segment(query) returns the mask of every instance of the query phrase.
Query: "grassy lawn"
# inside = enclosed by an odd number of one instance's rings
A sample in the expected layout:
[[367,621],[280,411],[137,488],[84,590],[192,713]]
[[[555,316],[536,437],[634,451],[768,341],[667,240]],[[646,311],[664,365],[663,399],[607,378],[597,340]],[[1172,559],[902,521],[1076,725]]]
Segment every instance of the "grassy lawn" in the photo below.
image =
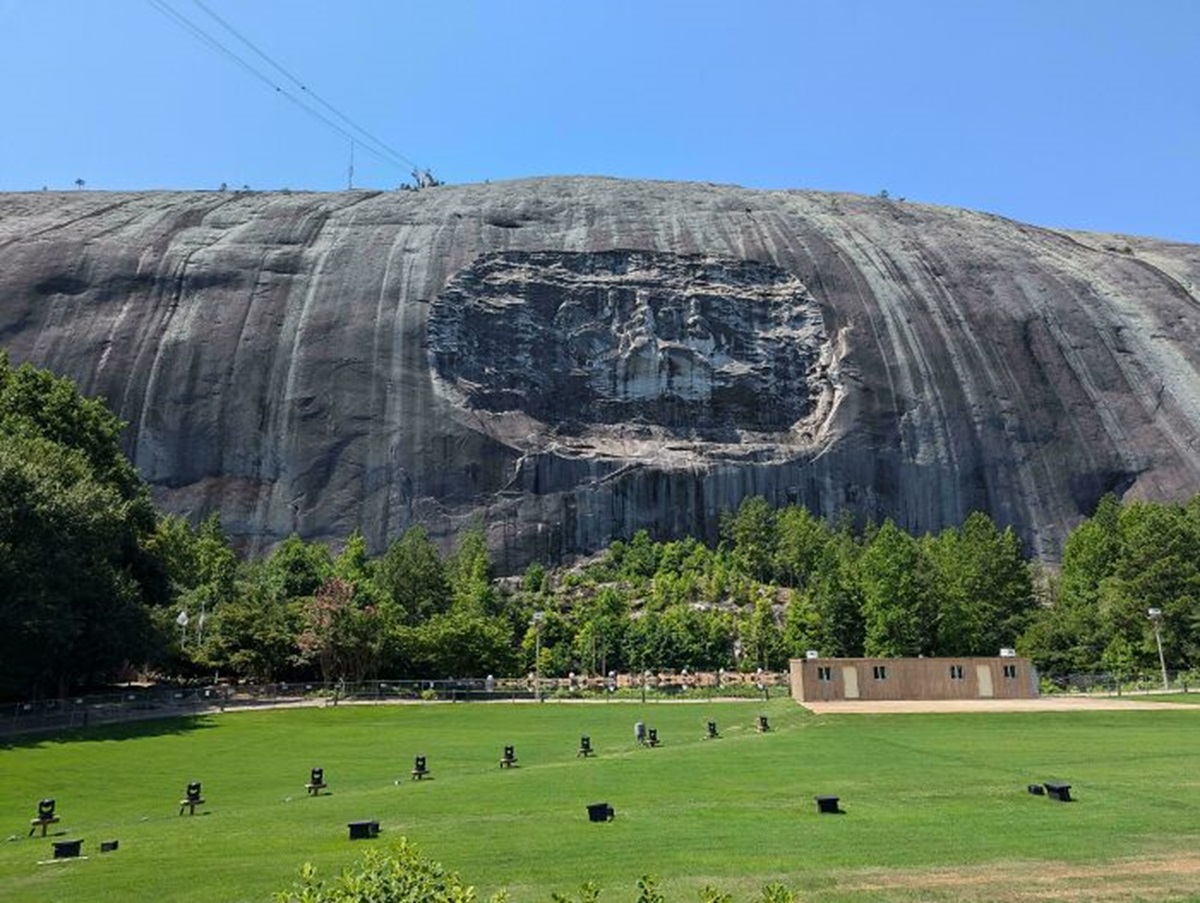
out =
[[[237,713],[100,730],[60,740],[27,740],[0,748],[0,837],[0,899],[7,901],[260,901],[289,883],[306,860],[331,873],[352,862],[365,848],[404,834],[484,893],[506,886],[514,902],[544,901],[591,878],[605,888],[602,900],[632,900],[638,875],[653,873],[671,901],[693,900],[706,883],[749,900],[766,881],[782,881],[805,900],[1026,899],[1023,892],[1070,890],[1075,899],[1200,899],[1200,717],[1190,711],[925,715],[812,715],[785,699],[762,702],[358,706]],[[83,838],[88,861],[37,865],[50,855],[50,840],[24,836],[42,796],[57,798],[62,837]],[[1069,781],[1078,802],[1063,805],[1025,792],[1027,783]],[[193,817],[176,815],[185,784],[201,779],[207,803]],[[348,841],[346,822],[379,819],[383,834],[375,841]],[[654,751],[633,745],[633,723],[641,716],[665,742]],[[309,799],[303,787],[312,766],[324,766],[330,794]],[[617,819],[607,824],[588,823],[584,806],[600,800],[613,804]],[[846,815],[820,817],[812,800],[816,794],[838,794]],[[426,754],[433,780],[409,780],[415,754]],[[520,767],[502,771],[497,764],[504,744],[515,744]],[[580,734],[589,733],[598,756],[584,760],[574,755]],[[759,712],[770,714],[771,733],[752,730]],[[722,739],[702,740],[709,718],[717,721]],[[120,850],[99,856],[99,841],[118,838]]]
[[1164,702],[1177,704],[1196,705],[1200,705],[1200,693],[1194,691],[1186,693],[1163,693],[1151,694],[1135,697],[1141,701]]

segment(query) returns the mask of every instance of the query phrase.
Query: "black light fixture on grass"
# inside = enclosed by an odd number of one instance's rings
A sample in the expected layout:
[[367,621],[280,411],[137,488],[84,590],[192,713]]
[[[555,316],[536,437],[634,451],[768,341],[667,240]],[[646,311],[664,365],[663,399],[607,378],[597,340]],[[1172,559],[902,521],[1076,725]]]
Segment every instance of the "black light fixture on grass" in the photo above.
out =
[[323,768],[319,767],[313,767],[310,772],[310,781],[306,785],[306,790],[307,794],[315,796],[319,795],[321,790],[326,788],[324,776]]
[[39,802],[36,816],[31,821],[29,836],[33,836],[36,829],[41,828],[41,836],[45,838],[48,825],[59,822],[59,818],[56,814],[56,801],[52,798],[44,798]]
[[180,802],[179,814],[182,815],[185,807],[189,810],[189,815],[194,815],[195,807],[204,803],[201,791],[201,782],[197,781],[193,781],[187,785],[184,798]]

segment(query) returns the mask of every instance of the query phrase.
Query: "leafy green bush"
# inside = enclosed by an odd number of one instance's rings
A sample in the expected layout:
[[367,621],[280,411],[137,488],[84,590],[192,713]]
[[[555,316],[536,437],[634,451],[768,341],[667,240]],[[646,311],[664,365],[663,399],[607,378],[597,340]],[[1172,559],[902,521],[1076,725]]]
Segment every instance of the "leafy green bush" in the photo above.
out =
[[[330,883],[320,879],[314,866],[306,864],[302,867],[299,880],[293,887],[276,894],[277,903],[474,903],[475,889],[462,883],[457,874],[446,871],[440,863],[423,858],[415,846],[403,837],[388,851],[370,850],[358,864],[345,870]],[[491,897],[492,903],[500,903],[507,898],[503,894]]]
[[[294,886],[275,895],[277,903],[474,903],[476,896],[474,887],[463,884],[456,873],[446,871],[440,863],[423,858],[415,846],[403,837],[389,851],[371,850],[358,863],[346,869],[330,883],[320,879],[314,866],[306,863],[301,869],[299,879]],[[551,894],[551,903],[599,903],[600,886],[592,881],[586,881],[580,887],[578,898],[555,892]],[[638,879],[636,903],[668,903],[653,876],[645,875]],[[763,903],[795,903],[793,894],[778,883],[763,887],[759,901]],[[734,903],[733,896],[706,886],[699,894],[700,903]],[[507,903],[507,893],[502,891],[490,897],[490,903]]]

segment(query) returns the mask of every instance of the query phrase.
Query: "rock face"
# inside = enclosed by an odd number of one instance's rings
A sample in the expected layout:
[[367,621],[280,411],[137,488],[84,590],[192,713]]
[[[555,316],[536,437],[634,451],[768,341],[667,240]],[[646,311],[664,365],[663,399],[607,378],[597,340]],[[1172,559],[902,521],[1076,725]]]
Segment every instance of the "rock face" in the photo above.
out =
[[193,515],[219,510],[226,528],[254,551],[295,532],[335,540],[359,526],[377,550],[415,522],[447,541],[476,517],[486,524],[501,569],[592,550],[644,527],[661,538],[686,532],[713,537],[720,514],[750,494],[808,506],[819,514],[893,519],[913,531],[939,530],[978,508],[1019,529],[1034,553],[1054,557],[1067,531],[1109,490],[1149,498],[1183,498],[1200,490],[1200,247],[1140,239],[1051,231],[972,212],[844,195],[572,178],[380,193],[55,193],[0,195],[0,344],[15,362],[29,360],[70,376],[128,420],[127,448],[164,507]]

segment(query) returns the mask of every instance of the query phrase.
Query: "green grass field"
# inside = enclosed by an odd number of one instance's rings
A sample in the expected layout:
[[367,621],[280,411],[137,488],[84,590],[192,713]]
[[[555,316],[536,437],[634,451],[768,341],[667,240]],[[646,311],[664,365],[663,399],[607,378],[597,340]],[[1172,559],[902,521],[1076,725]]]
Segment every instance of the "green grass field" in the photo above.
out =
[[[505,886],[516,903],[572,892],[588,878],[605,888],[601,900],[632,900],[639,875],[653,873],[670,901],[694,900],[706,884],[750,900],[765,882],[780,880],[805,900],[1021,900],[1039,890],[1080,899],[1200,899],[1200,715],[1189,711],[932,715],[812,715],[785,699],[763,702],[349,706],[236,713],[133,725],[53,740],[30,739],[0,748],[0,832],[0,899],[7,901],[265,901],[291,881],[306,860],[331,873],[352,862],[368,847],[405,835],[485,894]],[[87,860],[37,865],[51,855],[50,838],[25,838],[39,798],[58,800],[61,837],[83,838]],[[1026,793],[1027,783],[1069,781],[1078,802],[1062,804]],[[194,817],[176,814],[185,785],[201,779],[207,802]],[[639,716],[657,729],[665,745],[653,750],[635,747],[632,728]],[[378,818],[383,834],[373,841],[348,841],[347,821]],[[304,784],[312,766],[324,766],[330,794],[306,798]],[[601,800],[613,804],[617,819],[604,825],[587,822],[585,805]],[[819,793],[840,795],[845,816],[819,816],[812,798]],[[415,754],[427,755],[433,779],[414,783],[409,776]],[[515,743],[520,767],[502,771],[497,764],[504,743]],[[589,733],[598,756],[581,760],[575,753],[580,733]],[[752,727],[760,711],[769,714],[773,731],[759,735]],[[722,739],[702,740],[709,718],[718,722]],[[119,839],[120,850],[100,856],[99,841]]]

